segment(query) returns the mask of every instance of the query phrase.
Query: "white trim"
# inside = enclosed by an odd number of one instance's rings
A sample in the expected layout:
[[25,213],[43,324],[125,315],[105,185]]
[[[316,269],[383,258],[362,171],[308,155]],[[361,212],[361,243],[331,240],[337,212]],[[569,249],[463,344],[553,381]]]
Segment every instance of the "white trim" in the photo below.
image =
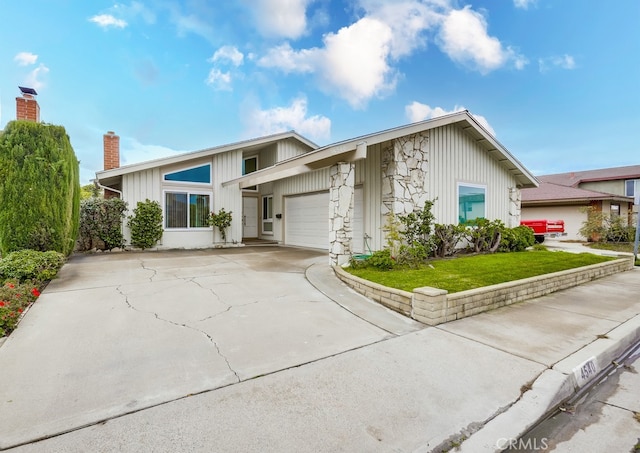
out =
[[[261,231],[262,235],[266,235],[273,236],[274,234],[274,224],[273,211],[274,207],[273,202],[273,194],[269,194],[267,195],[262,195],[261,198]],[[264,218],[264,200],[271,198],[271,203],[272,217],[268,218]],[[266,231],[263,224],[271,222],[271,231]]]
[[[213,208],[213,191],[184,190],[167,188],[163,190],[163,198],[162,196],[163,203],[163,228],[167,231],[171,232],[184,231],[202,231],[213,228],[211,226],[203,227],[189,227],[190,220],[189,197],[191,195],[209,195],[209,212],[211,212]],[[167,216],[166,195],[168,193],[183,194],[187,194],[187,212],[186,227],[166,227]]]

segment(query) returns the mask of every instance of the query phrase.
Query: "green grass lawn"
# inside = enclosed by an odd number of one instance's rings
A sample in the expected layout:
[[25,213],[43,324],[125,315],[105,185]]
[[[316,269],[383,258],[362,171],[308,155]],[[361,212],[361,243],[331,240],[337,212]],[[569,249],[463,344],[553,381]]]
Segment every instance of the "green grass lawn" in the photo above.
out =
[[[587,247],[598,249],[620,252],[634,253],[634,243],[624,243],[598,242],[596,243],[591,243],[587,244]],[[640,257],[635,262],[635,266],[640,266]]]
[[512,253],[502,253],[468,256],[451,259],[433,260],[430,264],[417,269],[395,269],[388,271],[383,271],[372,268],[363,268],[359,269],[345,268],[347,272],[359,277],[382,285],[411,292],[415,288],[426,286],[443,289],[452,293],[535,276],[608,261],[616,258],[595,255],[588,253],[575,254],[566,252],[534,251]]

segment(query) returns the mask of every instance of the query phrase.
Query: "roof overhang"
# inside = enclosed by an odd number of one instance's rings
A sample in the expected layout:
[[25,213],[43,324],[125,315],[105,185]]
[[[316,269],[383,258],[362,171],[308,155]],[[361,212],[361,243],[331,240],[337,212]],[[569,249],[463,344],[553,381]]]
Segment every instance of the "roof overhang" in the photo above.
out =
[[619,196],[611,194],[602,194],[602,196],[595,196],[576,198],[563,198],[553,199],[531,200],[522,200],[521,205],[525,207],[559,205],[587,205],[593,201],[608,201],[622,203],[632,203],[635,201],[630,197]]
[[223,182],[223,187],[237,184],[241,189],[273,181],[327,167],[341,161],[352,162],[366,157],[366,147],[378,144],[405,136],[448,125],[457,124],[506,169],[514,176],[520,188],[527,188],[538,187],[538,181],[516,158],[476,121],[467,110],[448,115],[387,130],[376,133],[358,137],[323,147],[302,155],[286,160],[244,176]]
[[319,146],[294,131],[287,131],[289,132],[280,133],[249,140],[233,143],[205,149],[176,155],[129,165],[109,170],[105,170],[96,172],[96,179],[102,183],[105,181],[110,182],[119,181],[121,176],[126,174],[158,167],[180,163],[230,151],[238,150],[249,151],[258,150],[282,140],[289,139],[294,139],[307,146],[312,150]]

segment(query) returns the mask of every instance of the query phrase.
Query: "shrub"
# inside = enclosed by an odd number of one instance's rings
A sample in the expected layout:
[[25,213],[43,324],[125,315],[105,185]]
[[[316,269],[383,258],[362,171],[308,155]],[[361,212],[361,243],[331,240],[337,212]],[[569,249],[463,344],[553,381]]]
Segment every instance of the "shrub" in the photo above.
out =
[[212,212],[209,219],[209,224],[218,228],[222,239],[222,241],[226,243],[226,229],[231,225],[232,219],[232,212],[227,212],[222,207],[218,213]]
[[473,251],[477,253],[486,252],[493,253],[498,249],[502,236],[502,232],[505,227],[502,221],[496,219],[492,221],[483,218],[479,218],[465,223],[468,227],[467,234],[467,238]]
[[73,251],[78,231],[80,190],[79,181],[79,164],[64,128],[60,126],[49,125],[25,121],[13,121],[8,123],[3,133],[0,134],[0,253],[4,255],[20,249],[53,250],[68,255]]
[[529,247],[533,246],[535,242],[535,236],[533,230],[526,226],[521,225],[514,228],[504,228],[502,231],[502,238],[499,245],[499,252],[516,252],[523,251]]
[[22,250],[10,253],[0,261],[0,280],[14,279],[23,282],[29,280],[37,282],[44,282],[54,278],[64,263],[65,259],[61,253],[53,251],[42,252],[33,250]]
[[405,240],[407,245],[411,247],[420,246],[426,251],[428,256],[434,248],[434,239],[431,235],[435,218],[431,211],[432,207],[436,200],[426,201],[421,211],[415,212],[402,216],[397,216],[404,228],[401,233]]
[[367,265],[374,267],[381,270],[389,270],[393,268],[395,263],[391,255],[391,251],[388,249],[382,249],[384,250],[375,251],[366,261]]
[[399,248],[399,252],[396,256],[396,262],[398,265],[416,268],[428,261],[429,255],[429,251],[421,244],[416,244],[412,246],[403,245]]
[[21,283],[10,281],[3,284],[0,288],[0,337],[8,335],[14,330],[21,315],[28,306],[40,295],[38,287],[29,282]]
[[142,249],[151,248],[161,239],[163,232],[162,221],[163,223],[162,210],[160,204],[156,201],[151,201],[147,199],[143,202],[138,202],[136,207],[133,212],[133,216],[129,217],[128,225],[131,229],[131,238],[132,244]]
[[467,231],[465,225],[458,225],[450,224],[446,225],[440,224],[434,224],[434,256],[441,258],[448,256],[454,255],[458,249],[457,247],[461,240],[465,238]]
[[103,250],[110,250],[117,247],[123,247],[125,242],[122,231],[122,223],[125,217],[125,213],[127,209],[127,203],[118,198],[103,199],[101,198],[91,198],[82,201],[80,205],[80,222],[78,248],[81,250],[90,250],[95,248]]

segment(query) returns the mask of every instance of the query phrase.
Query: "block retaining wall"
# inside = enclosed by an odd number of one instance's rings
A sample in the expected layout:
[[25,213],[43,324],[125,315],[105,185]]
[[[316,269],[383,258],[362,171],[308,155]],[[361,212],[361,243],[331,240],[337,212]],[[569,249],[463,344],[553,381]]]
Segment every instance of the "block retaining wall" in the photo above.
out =
[[428,287],[416,288],[413,292],[409,292],[391,288],[351,275],[338,266],[334,266],[335,274],[345,283],[360,293],[391,309],[425,324],[432,326],[477,314],[482,312],[545,295],[553,292],[572,287],[603,277],[632,269],[634,265],[633,257],[629,257],[592,265],[495,285],[450,294],[445,290]]

